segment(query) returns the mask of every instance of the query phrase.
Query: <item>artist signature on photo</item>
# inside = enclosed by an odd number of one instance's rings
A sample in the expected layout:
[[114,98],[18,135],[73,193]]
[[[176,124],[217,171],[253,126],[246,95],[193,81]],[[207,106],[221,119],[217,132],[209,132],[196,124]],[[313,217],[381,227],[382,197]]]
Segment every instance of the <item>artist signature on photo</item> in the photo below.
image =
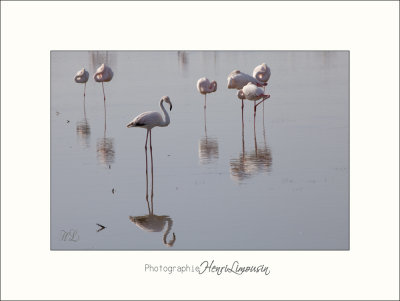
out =
[[61,230],[61,240],[64,241],[71,241],[75,242],[79,241],[79,235],[77,231],[78,230],[72,229],[68,230],[70,231]]

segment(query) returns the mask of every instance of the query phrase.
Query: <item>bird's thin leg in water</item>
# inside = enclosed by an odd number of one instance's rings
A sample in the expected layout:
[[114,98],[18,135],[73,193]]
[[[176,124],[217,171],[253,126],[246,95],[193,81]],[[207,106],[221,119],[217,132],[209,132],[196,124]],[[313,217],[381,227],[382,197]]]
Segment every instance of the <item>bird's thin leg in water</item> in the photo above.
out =
[[244,160],[245,154],[245,148],[244,133],[244,127],[243,118],[242,121],[242,155]]
[[204,108],[204,117],[205,131],[205,135],[207,138],[207,134],[206,121],[206,108]]
[[244,115],[243,109],[244,111],[244,103],[242,98],[241,102],[242,100],[242,107],[241,105],[242,113],[242,131],[244,127],[244,117],[243,113]]
[[266,145],[266,138],[265,129],[264,118],[263,121],[263,132],[264,144],[265,150],[267,148]]
[[256,102],[254,102],[254,131],[255,133],[255,128],[256,114]]
[[[265,99],[264,99],[259,102],[260,103],[255,104],[255,106],[257,106],[262,103],[264,103]],[[255,101],[255,103],[256,103],[256,102]]]
[[87,119],[86,115],[85,102],[85,96],[84,98],[84,103],[83,101],[84,109],[84,118],[86,122]]
[[[264,105],[265,103],[263,101],[263,117],[264,115]],[[265,85],[264,87],[264,95],[265,93]]]
[[147,159],[147,150],[145,151],[146,161],[146,198],[149,214],[151,214],[151,212],[148,196],[148,174]]
[[104,103],[106,99],[104,89],[104,84],[102,81],[103,94],[104,98]]
[[149,131],[150,133],[150,147],[151,163],[151,172],[153,178],[153,161],[152,146],[152,141],[151,134],[151,130]]
[[205,96],[205,100],[204,109],[206,109],[206,93]]
[[[265,134],[265,119],[264,110],[263,112],[263,126],[264,136]],[[264,109],[264,102],[263,104],[263,111]]]
[[84,97],[85,99],[86,89],[86,82],[84,85]]
[[104,101],[104,121],[105,119],[104,124],[104,139],[106,136],[106,105]]
[[[151,178],[151,208],[150,206],[151,210],[151,214],[153,214],[153,194],[154,196],[153,191],[153,184],[154,182],[153,171],[152,169]],[[151,131],[150,134],[151,136]],[[151,137],[150,140],[151,142]]]
[[[149,132],[149,130],[147,130],[145,146],[146,163],[146,198],[148,202],[148,163],[147,148],[147,144]],[[150,208],[149,209],[150,211]]]
[[254,127],[254,136],[255,150],[256,158],[257,156],[257,146],[256,135],[256,131]]

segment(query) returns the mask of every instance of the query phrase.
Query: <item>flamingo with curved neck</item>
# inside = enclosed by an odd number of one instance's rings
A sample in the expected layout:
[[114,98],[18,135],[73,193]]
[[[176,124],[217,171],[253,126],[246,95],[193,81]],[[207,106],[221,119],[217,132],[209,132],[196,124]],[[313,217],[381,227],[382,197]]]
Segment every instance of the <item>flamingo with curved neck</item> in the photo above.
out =
[[143,216],[131,216],[128,218],[140,228],[146,231],[151,232],[161,232],[164,228],[167,223],[167,227],[163,235],[163,242],[167,247],[172,247],[176,240],[175,232],[172,234],[172,238],[167,242],[167,238],[172,228],[173,223],[172,219],[168,216],[164,215],[161,216],[155,215],[151,213],[151,214]]
[[157,126],[160,127],[165,127],[169,125],[170,119],[169,115],[163,105],[164,102],[170,104],[170,110],[172,110],[172,104],[168,96],[163,96],[159,103],[160,107],[164,114],[165,119],[163,119],[162,115],[158,112],[151,111],[142,113],[136,117],[129,123],[127,125],[128,128],[134,127],[138,127],[147,129],[146,140],[145,144],[146,160],[146,172],[147,170],[147,148],[148,138],[150,135],[150,143],[151,165],[151,169],[153,173],[153,162],[152,149],[151,132],[152,128]]

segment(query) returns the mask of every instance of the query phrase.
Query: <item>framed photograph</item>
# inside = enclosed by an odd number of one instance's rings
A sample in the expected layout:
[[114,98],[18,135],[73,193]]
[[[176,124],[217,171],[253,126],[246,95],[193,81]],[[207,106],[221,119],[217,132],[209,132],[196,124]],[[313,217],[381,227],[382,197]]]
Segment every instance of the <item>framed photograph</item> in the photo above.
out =
[[399,298],[399,1],[393,1],[83,1],[1,1],[1,300],[395,300]]

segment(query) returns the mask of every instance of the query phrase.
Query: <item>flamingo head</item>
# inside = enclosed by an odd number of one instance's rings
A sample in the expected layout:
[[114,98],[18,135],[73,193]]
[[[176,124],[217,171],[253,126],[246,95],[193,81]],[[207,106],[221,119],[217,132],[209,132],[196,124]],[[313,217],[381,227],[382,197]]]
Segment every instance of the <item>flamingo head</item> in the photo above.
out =
[[169,97],[167,96],[163,96],[161,100],[169,104],[170,106],[170,112],[172,109],[172,104]]
[[214,92],[217,90],[217,83],[215,80],[211,82],[210,85],[210,89],[213,93]]
[[240,90],[238,90],[237,95],[238,98],[242,100],[245,99],[245,96],[242,89]]

